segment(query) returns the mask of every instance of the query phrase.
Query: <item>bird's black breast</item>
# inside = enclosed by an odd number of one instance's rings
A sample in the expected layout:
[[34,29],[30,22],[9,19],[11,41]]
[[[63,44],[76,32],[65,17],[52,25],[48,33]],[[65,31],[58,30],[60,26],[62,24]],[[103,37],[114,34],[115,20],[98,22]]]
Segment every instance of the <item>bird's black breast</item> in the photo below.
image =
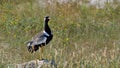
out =
[[52,33],[51,35],[47,37],[46,44],[47,44],[52,40],[53,36]]

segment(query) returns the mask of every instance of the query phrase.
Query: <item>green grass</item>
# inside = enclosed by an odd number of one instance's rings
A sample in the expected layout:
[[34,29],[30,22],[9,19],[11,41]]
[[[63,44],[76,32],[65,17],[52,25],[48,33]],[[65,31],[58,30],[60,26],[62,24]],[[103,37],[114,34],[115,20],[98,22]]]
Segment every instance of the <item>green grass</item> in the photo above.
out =
[[51,17],[49,24],[53,32],[54,36],[53,40],[46,46],[44,48],[44,57],[48,59],[50,59],[54,58],[57,64],[58,68],[119,68],[120,66],[120,53],[119,55],[120,49],[120,17],[119,19],[120,13],[120,5],[118,4],[116,8],[113,8],[108,5],[106,5],[106,7],[102,9],[97,9],[94,7],[88,7],[84,5],[80,5],[77,3],[72,3],[60,4],[56,2],[54,3],[56,4],[52,5],[47,4],[47,6],[43,8],[39,6],[40,5],[36,2],[30,1],[25,1],[25,2],[17,0],[14,2],[10,1],[10,2],[6,1],[2,1],[0,4],[0,62],[0,68],[2,68],[8,64],[15,64],[20,63],[38,58],[39,57],[39,53],[37,52],[34,56],[28,52],[26,46],[25,42],[29,40],[36,34],[43,29],[43,17],[47,15]]

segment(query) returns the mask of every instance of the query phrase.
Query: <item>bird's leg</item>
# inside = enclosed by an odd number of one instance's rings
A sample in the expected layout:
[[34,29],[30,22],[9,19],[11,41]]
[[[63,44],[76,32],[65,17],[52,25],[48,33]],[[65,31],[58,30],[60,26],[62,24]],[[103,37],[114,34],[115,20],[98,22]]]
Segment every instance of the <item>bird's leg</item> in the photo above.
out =
[[[35,61],[35,68],[37,65],[37,58]],[[33,49],[34,51],[34,44],[32,47],[32,51]],[[37,55],[35,54],[33,50],[33,54],[35,56]]]
[[41,55],[42,57],[41,58],[43,59],[43,52],[44,46],[42,46],[41,49]]
[[43,49],[44,47],[42,45],[41,50],[42,56],[41,54],[43,60]]
[[[37,58],[35,58],[35,67],[38,65]],[[34,51],[33,54],[34,58],[36,55]]]
[[[39,47],[39,51],[41,54],[41,47]],[[38,59],[41,59],[41,55],[40,53],[40,58]]]
[[32,45],[32,52],[34,49],[34,45]]
[[40,55],[40,59],[44,58],[43,57],[43,46],[42,46],[38,48],[40,49],[39,50],[41,54]]

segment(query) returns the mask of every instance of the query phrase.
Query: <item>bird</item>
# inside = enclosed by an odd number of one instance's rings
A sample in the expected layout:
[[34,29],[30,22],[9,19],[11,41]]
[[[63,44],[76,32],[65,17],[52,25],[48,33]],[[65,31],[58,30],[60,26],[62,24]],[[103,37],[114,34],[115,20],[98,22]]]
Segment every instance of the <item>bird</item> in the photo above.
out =
[[[50,19],[50,17],[49,16],[45,16],[44,18],[44,22],[43,31],[40,32],[31,39],[33,40],[28,41],[27,44],[27,48],[30,53],[36,52],[38,49],[41,53],[42,55],[43,49],[44,45],[45,46],[52,40],[53,36],[52,32],[48,24],[48,23]],[[42,58],[42,56],[39,57]]]

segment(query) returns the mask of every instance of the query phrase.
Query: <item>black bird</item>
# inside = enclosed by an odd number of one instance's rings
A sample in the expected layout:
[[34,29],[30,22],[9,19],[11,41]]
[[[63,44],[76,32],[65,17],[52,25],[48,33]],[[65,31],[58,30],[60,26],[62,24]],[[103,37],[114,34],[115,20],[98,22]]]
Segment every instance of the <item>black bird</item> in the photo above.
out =
[[[45,16],[47,17],[44,17],[44,30],[36,35],[36,36],[32,38],[32,40],[27,43],[27,45],[28,51],[32,53],[38,50],[40,50],[42,54],[43,50],[43,47],[46,45],[52,40],[53,36],[53,35],[49,26],[48,23],[50,19],[49,16]],[[42,57],[41,56],[41,58],[42,58]]]

